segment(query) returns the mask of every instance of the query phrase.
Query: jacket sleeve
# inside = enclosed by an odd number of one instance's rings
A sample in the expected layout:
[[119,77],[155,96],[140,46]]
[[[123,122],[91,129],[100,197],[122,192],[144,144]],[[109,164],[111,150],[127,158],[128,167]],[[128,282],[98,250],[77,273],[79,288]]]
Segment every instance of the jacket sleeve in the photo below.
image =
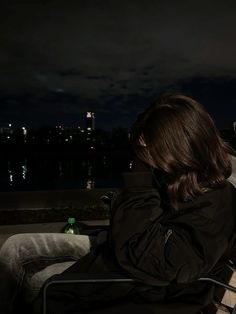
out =
[[[162,286],[168,285],[171,282],[187,282],[195,280],[200,277],[203,273],[209,270],[204,257],[204,253],[192,237],[191,233],[186,226],[176,226],[168,223],[164,224],[160,223],[163,212],[160,197],[158,189],[152,187],[152,175],[148,172],[138,172],[134,173],[128,173],[125,177],[125,185],[124,189],[117,198],[113,206],[111,222],[111,236],[114,252],[117,260],[121,267],[127,271],[134,278],[148,284]],[[220,256],[223,252],[215,252]],[[209,261],[209,265],[212,265],[213,261]]]

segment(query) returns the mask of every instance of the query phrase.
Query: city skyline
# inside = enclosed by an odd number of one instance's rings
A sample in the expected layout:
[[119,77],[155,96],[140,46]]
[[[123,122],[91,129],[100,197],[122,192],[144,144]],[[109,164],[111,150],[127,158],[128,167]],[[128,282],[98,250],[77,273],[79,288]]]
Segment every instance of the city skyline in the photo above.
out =
[[236,49],[235,35],[236,23],[235,19],[236,5],[235,1],[199,1],[195,3],[183,0],[169,4],[165,1],[149,1],[129,0],[124,3],[117,1],[73,1],[13,0],[1,4],[0,59],[0,123],[38,127],[44,124],[54,125],[59,124],[69,125],[82,124],[82,112],[93,111],[96,115],[96,126],[107,130],[117,127],[130,128],[137,115],[141,111],[163,91],[179,91],[193,97],[204,105],[214,119],[218,128],[229,128],[236,119],[236,61],[235,57]]

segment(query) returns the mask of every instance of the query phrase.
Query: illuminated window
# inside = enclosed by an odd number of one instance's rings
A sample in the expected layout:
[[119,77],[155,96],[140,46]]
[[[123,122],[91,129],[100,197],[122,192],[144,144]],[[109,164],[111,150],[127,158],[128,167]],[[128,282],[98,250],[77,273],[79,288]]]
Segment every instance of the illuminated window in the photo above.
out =
[[87,112],[87,118],[91,118],[92,116],[92,112]]

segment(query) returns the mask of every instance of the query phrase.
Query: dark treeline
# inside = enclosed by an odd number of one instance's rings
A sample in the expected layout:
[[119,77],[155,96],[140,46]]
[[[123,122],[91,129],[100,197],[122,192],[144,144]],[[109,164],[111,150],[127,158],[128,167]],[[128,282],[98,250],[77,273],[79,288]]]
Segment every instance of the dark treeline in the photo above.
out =
[[12,152],[17,148],[21,149],[17,153],[25,152],[23,153],[38,152],[46,152],[50,153],[55,152],[72,152],[82,154],[84,153],[89,154],[101,153],[115,151],[123,151],[127,153],[129,149],[129,130],[122,128],[117,128],[110,131],[99,129],[90,130],[78,128],[57,126],[58,127],[45,126],[37,129],[30,128],[26,129],[25,127],[13,129],[10,127],[0,128],[0,145],[2,152]]
[[[0,146],[2,153],[6,153],[18,150],[17,153],[30,153],[37,152],[60,153],[97,154],[107,152],[121,152],[126,153],[130,152],[129,133],[129,129],[120,128],[116,128],[111,131],[107,131],[102,129],[82,129],[79,127],[46,126],[36,129],[23,127],[19,128],[5,127],[0,128]],[[223,139],[231,144],[236,149],[236,135],[232,127],[232,129],[219,130]]]

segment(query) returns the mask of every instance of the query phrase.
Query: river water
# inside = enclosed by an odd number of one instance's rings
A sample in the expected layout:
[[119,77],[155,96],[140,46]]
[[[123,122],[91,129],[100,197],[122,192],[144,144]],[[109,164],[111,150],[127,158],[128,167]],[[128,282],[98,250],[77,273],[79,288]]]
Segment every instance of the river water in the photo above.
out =
[[130,161],[128,156],[118,157],[104,155],[96,156],[67,156],[40,154],[42,155],[20,156],[17,154],[12,153],[12,155],[0,157],[0,191],[19,191],[36,190],[71,189],[77,188],[90,189],[95,188],[118,187],[122,185],[122,178],[121,173],[128,170],[130,166]]

